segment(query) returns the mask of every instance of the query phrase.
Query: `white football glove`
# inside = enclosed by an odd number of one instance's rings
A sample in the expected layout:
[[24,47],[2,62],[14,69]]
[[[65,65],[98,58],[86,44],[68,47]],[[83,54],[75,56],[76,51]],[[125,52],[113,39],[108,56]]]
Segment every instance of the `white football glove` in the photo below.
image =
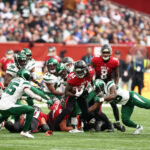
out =
[[104,102],[104,97],[100,97],[102,98],[99,98],[99,102]]
[[75,96],[78,97],[81,95],[82,95],[83,91],[83,90],[82,88],[79,92],[78,88],[76,88],[76,92]]

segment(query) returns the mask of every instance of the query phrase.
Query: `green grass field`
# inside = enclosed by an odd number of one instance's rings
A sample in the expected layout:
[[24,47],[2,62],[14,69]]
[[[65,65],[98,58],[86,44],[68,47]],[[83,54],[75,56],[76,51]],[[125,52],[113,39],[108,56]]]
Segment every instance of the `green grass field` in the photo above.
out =
[[[99,132],[95,133],[93,132],[79,133],[73,134],[62,132],[54,132],[54,136],[46,137],[44,133],[40,133],[34,134],[35,138],[34,139],[30,139],[22,137],[18,134],[14,134],[10,133],[4,129],[3,128],[0,132],[0,150],[149,150],[150,148],[150,111],[142,109],[136,108],[132,116],[132,120],[133,120],[142,125],[143,125],[144,129],[141,135],[133,135],[133,132],[136,130],[131,128],[126,128],[126,132],[122,133],[118,131],[116,129],[114,133],[103,132]],[[111,121],[114,121],[114,118],[112,114],[111,108],[104,107],[103,110],[109,117]],[[44,109],[44,113],[48,110]]]

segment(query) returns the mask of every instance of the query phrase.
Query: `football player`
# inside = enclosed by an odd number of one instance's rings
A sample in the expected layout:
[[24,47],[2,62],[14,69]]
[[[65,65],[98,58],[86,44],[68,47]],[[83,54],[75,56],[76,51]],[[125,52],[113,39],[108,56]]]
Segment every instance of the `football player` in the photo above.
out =
[[[112,51],[111,47],[107,44],[106,44],[102,46],[101,51],[101,56],[95,57],[92,58],[92,65],[95,69],[96,75],[96,79],[101,79],[105,81],[107,84],[107,82],[112,80],[112,73],[115,72],[115,83],[117,86],[119,79],[119,60],[116,58],[112,56],[110,55],[112,55]],[[113,111],[116,121],[115,126],[119,128],[118,129],[122,131],[123,133],[125,128],[126,127],[123,127],[120,123],[119,115],[119,111],[116,104],[112,103],[110,103],[113,109]]]
[[112,81],[111,81],[106,84],[102,80],[98,79],[97,79],[95,83],[97,87],[99,87],[100,88],[96,91],[97,93],[97,103],[96,103],[88,109],[91,111],[92,111],[99,107],[102,102],[105,101],[110,102],[112,101],[117,104],[121,104],[122,106],[121,111],[121,115],[122,121],[126,126],[136,128],[136,131],[133,133],[136,134],[140,134],[140,133],[143,129],[143,128],[140,124],[136,124],[136,123],[130,120],[130,118],[133,112],[134,108],[134,106],[140,107],[141,108],[150,109],[150,100],[145,98],[142,96],[133,91],[127,91],[115,85],[116,84]]
[[[47,122],[51,129],[55,121],[58,116],[62,111],[63,109],[61,101],[58,100],[54,102],[53,106],[50,107],[50,111],[51,110],[49,113],[48,112],[47,119],[48,117]],[[56,126],[55,130],[60,131],[65,131],[67,132],[74,129],[73,128],[72,126],[67,126],[67,122],[68,116],[66,115],[61,121],[57,127]],[[51,131],[47,131],[49,132],[46,132],[46,136],[50,136],[51,135]]]
[[66,57],[62,59],[61,63],[65,64],[65,65],[69,72],[73,72],[74,68],[74,60],[70,57]]
[[43,77],[44,85],[44,92],[45,92],[55,101],[56,99],[60,99],[62,95],[63,97],[64,93],[57,90],[60,87],[61,83],[60,79],[57,76],[56,71],[56,67],[58,63],[58,61],[54,58],[50,58],[47,62],[47,68],[48,72],[45,73]]
[[65,104],[65,107],[62,112],[56,119],[53,126],[52,130],[54,130],[65,116],[70,114],[73,110],[75,103],[76,102],[77,102],[82,112],[82,115],[84,124],[88,123],[87,122],[88,106],[87,96],[88,94],[87,86],[88,88],[88,83],[90,83],[91,82],[95,72],[94,71],[92,68],[88,68],[85,62],[81,60],[80,60],[76,62],[74,68],[74,72],[72,72],[68,75],[67,80],[67,84],[65,90],[65,94],[67,97]]
[[17,115],[26,114],[26,119],[23,130],[21,133],[21,135],[29,138],[34,138],[34,136],[33,136],[28,132],[30,124],[32,120],[34,112],[34,110],[32,107],[25,105],[20,105],[16,104],[17,100],[17,99],[21,98],[21,97],[24,92],[31,97],[39,101],[42,101],[46,103],[49,103],[49,101],[42,98],[41,96],[37,95],[30,90],[31,86],[29,82],[31,75],[30,77],[30,72],[24,69],[22,69],[18,71],[17,76],[16,78],[12,79],[8,86],[5,89],[2,95],[0,103],[0,115],[1,113],[0,119],[0,123],[1,123],[5,120],[7,120],[10,115]]
[[27,59],[25,54],[21,53],[17,54],[14,56],[14,63],[8,66],[6,71],[6,75],[4,79],[4,87],[7,87],[9,83],[13,78],[17,76],[17,71],[18,73],[19,69],[25,68],[25,67],[27,63]]
[[57,60],[57,62],[61,63],[59,62],[61,62],[61,58],[56,54],[56,47],[52,46],[51,45],[48,49],[48,55],[46,57],[43,68],[42,69],[42,70],[44,74],[47,70],[46,71],[47,67],[46,69],[47,61],[51,58],[53,58]]
[[[67,83],[67,78],[69,73],[67,67],[64,63],[61,63],[57,65],[56,69],[57,75],[61,77],[61,82],[65,90]],[[81,112],[81,111],[76,101],[74,107],[74,108],[71,114],[70,115],[71,119],[71,123],[74,127],[74,129],[70,131],[71,133],[74,132],[72,133],[79,132],[83,132],[79,130],[77,128],[77,122],[78,124],[77,118],[77,114],[78,116]]]

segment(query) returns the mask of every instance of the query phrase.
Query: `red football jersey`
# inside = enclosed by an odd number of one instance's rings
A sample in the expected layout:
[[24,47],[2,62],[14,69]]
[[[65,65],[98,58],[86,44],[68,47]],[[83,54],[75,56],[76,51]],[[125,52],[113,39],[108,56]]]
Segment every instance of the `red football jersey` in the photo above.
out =
[[98,56],[100,57],[94,57],[92,58],[92,62],[96,72],[96,77],[100,78],[104,80],[111,80],[112,78],[112,72],[113,72],[115,68],[119,66],[119,60],[116,58],[111,56],[108,62],[104,62],[102,58],[102,56]]
[[86,88],[89,82],[91,82],[92,79],[95,73],[94,69],[91,67],[88,68],[89,72],[89,73],[86,77],[82,78],[77,78],[76,74],[74,73],[76,72],[73,72],[69,73],[68,77],[67,78],[67,83],[71,84],[72,86],[77,87]]
[[13,63],[14,61],[14,59],[10,59],[12,60],[5,58],[7,57],[2,57],[4,58],[1,58],[0,62],[2,65],[2,66],[3,71],[7,72],[6,71],[8,65]]
[[55,55],[56,56],[46,56],[45,62],[46,60],[47,62],[50,58],[54,58],[57,59],[58,62],[62,61],[61,60],[59,56]]
[[[52,117],[51,115],[53,122],[57,117],[62,111],[63,110],[61,105],[60,102],[61,101],[55,101],[53,105],[53,106],[50,107],[50,108],[52,112]],[[67,119],[68,117],[68,115],[66,115],[64,119]]]
[[47,115],[42,112],[38,111],[35,111],[34,116],[32,116],[38,120],[37,130],[39,126],[40,128],[41,124],[41,119],[44,118],[47,122]]

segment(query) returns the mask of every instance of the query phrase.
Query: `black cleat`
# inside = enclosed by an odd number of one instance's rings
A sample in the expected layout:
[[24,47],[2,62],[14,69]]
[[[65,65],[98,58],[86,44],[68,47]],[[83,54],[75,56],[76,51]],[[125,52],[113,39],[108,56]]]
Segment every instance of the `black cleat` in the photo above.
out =
[[121,125],[120,122],[116,122],[118,123],[113,123],[115,129],[116,128],[118,130],[122,131],[120,132],[125,132],[126,130],[125,126]]

